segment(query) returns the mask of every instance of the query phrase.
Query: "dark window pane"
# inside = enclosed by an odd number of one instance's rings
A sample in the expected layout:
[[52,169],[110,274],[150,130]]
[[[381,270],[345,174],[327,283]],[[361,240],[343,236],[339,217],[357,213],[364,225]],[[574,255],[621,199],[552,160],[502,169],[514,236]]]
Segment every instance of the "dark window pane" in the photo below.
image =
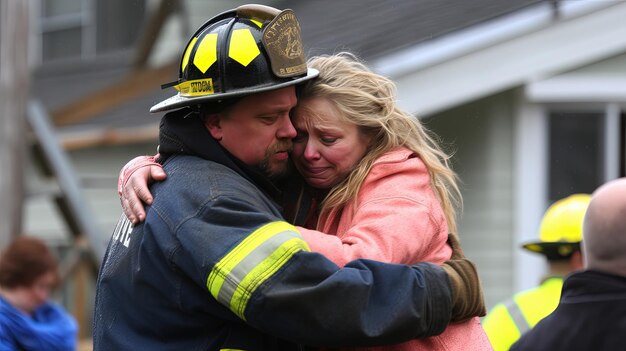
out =
[[97,52],[102,53],[129,48],[134,46],[141,30],[145,16],[146,6],[144,0],[135,0],[131,1],[125,0],[108,0],[97,2]]
[[549,157],[549,200],[553,202],[574,193],[590,193],[603,183],[604,175],[604,147],[603,143],[604,113],[580,113],[554,112],[550,114],[549,127],[549,142],[550,146]]
[[81,53],[81,32],[80,28],[75,28],[73,29],[62,30],[46,33],[44,33],[42,42],[43,46],[42,52],[44,61],[64,58],[79,57]]
[[81,10],[82,1],[72,0],[46,0],[42,2],[42,13],[43,17],[49,17],[60,16],[70,14],[80,14]]

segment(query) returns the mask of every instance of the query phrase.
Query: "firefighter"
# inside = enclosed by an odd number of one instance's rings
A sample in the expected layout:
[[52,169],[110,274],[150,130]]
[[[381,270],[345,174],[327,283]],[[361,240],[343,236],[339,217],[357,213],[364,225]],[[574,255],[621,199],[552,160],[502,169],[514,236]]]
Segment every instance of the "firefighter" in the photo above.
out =
[[590,200],[590,194],[573,194],[552,204],[545,213],[540,226],[540,241],[526,243],[522,247],[531,252],[542,254],[547,260],[549,272],[546,278],[537,287],[519,292],[509,299],[493,307],[482,321],[483,326],[495,351],[509,350],[512,344],[519,339],[521,335],[532,328],[542,319],[551,313],[558,306],[564,277],[568,274],[583,268],[582,254],[580,248],[582,237],[582,222]]

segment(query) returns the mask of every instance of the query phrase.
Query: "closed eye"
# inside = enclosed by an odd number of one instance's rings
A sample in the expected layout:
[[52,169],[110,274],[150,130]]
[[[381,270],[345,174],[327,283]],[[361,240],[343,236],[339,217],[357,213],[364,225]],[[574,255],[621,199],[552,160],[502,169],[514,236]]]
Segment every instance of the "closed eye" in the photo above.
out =
[[270,116],[259,116],[258,119],[263,123],[269,125],[276,123],[279,117],[278,115],[274,115]]

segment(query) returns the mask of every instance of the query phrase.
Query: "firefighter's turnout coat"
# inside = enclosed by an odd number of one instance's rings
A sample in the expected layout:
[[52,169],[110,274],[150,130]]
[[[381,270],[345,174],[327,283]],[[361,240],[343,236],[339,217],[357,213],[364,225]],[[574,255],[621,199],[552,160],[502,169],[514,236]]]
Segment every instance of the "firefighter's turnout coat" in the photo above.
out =
[[320,254],[312,253],[296,228],[283,220],[279,206],[280,192],[266,179],[231,156],[213,140],[195,114],[182,117],[190,111],[180,109],[165,116],[161,126],[160,151],[163,156],[167,180],[151,186],[154,199],[144,223],[133,227],[124,215],[113,233],[99,274],[94,319],[94,350],[299,350],[303,346],[373,345],[393,343],[416,337],[436,335],[445,329],[451,314],[451,292],[448,278],[440,267],[426,263],[413,266],[384,264],[367,260],[356,260],[340,268]]

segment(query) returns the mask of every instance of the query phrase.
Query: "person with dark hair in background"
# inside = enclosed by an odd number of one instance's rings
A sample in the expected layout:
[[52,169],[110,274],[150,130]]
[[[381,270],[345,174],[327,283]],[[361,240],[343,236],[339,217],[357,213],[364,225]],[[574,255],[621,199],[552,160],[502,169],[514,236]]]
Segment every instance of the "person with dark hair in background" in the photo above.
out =
[[354,260],[341,268],[320,254],[311,252],[297,228],[285,222],[279,205],[282,195],[275,185],[286,173],[295,130],[288,115],[297,102],[295,86],[316,77],[318,71],[307,68],[300,39],[300,29],[294,12],[257,5],[245,5],[210,19],[191,37],[181,60],[180,79],[172,84],[180,93],[152,107],[151,112],[173,110],[162,118],[159,143],[161,158],[168,179],[151,187],[155,199],[148,209],[145,222],[135,226],[123,215],[113,234],[99,274],[94,319],[94,350],[128,350],[139,346],[146,349],[171,350],[194,349],[301,350],[303,346],[364,346],[388,344],[441,333],[450,322],[474,317],[484,309],[477,273],[472,263],[463,258],[447,261],[441,266],[428,263],[409,265],[388,264],[369,260]]
[[59,276],[57,259],[44,242],[37,238],[25,236],[18,236],[0,255],[0,350],[28,350],[75,351],[77,342],[77,324],[74,318],[70,315],[60,306],[49,300],[49,295],[58,282]]
[[530,331],[524,335],[510,348],[514,351],[524,350],[533,351],[575,351],[580,350],[609,351],[625,349],[626,321],[626,177],[605,183],[592,194],[591,201],[584,217],[582,247],[586,270],[570,274],[564,281],[560,301],[555,311],[540,322]]

